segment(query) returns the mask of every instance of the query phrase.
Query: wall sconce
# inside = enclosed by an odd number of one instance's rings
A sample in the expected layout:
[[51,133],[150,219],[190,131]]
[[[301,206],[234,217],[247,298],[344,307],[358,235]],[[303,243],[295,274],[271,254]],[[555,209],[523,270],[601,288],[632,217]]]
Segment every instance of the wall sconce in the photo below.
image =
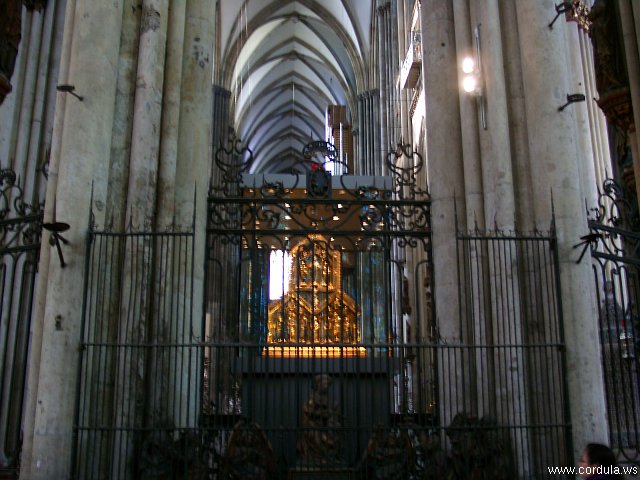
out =
[[482,128],[486,130],[487,128],[486,109],[484,95],[484,85],[481,65],[480,44],[480,24],[474,30],[473,34],[474,50],[474,55],[463,58],[460,66],[462,73],[462,88],[465,93],[476,97],[479,111]]

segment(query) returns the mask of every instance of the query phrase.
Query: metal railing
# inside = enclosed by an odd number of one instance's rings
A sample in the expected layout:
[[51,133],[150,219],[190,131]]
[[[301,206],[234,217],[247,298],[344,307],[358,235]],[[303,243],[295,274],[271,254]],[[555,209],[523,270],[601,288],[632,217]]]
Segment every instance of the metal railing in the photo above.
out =
[[33,308],[33,301],[37,280],[37,271],[41,238],[43,214],[42,206],[37,202],[33,205],[25,203],[22,189],[17,182],[16,173],[9,169],[1,169],[0,174],[0,476],[6,475],[10,478],[17,478],[19,469],[23,421],[23,409],[28,369],[27,357],[29,346]]
[[638,255],[640,244],[640,223],[635,202],[630,200],[615,181],[608,179],[604,183],[600,192],[598,205],[590,210],[589,235],[583,238],[583,248],[591,248],[592,267],[599,309],[599,325],[611,447],[618,453],[618,462],[640,465],[640,367],[638,358],[640,322],[640,259]]

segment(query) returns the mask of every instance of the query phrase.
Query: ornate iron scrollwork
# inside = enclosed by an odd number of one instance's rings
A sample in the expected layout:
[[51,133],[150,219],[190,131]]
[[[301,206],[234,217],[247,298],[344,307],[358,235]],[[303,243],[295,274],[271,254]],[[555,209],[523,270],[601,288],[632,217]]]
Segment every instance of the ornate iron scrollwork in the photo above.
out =
[[604,180],[602,187],[598,189],[598,201],[597,206],[590,209],[590,221],[613,227],[621,227],[625,226],[634,231],[640,230],[640,220],[636,205],[629,200],[629,196],[625,194],[622,186],[612,179],[609,178]]
[[[398,144],[397,149],[388,155],[387,164],[390,175],[385,177],[361,177],[346,175],[334,177],[317,164],[306,177],[306,184],[297,173],[290,176],[285,186],[282,181],[270,179],[269,175],[255,176],[253,185],[245,184],[247,177],[242,175],[250,171],[254,154],[233,136],[226,145],[219,148],[215,155],[215,162],[221,173],[221,184],[210,188],[209,229],[220,234],[238,234],[244,237],[242,244],[249,243],[251,235],[271,235],[275,237],[285,231],[301,234],[314,233],[331,237],[333,232],[340,232],[341,236],[350,238],[349,247],[357,249],[387,248],[392,238],[403,246],[416,246],[420,240],[426,249],[430,233],[430,205],[428,191],[418,186],[418,177],[424,166],[422,157],[407,144]],[[331,159],[335,156],[335,147],[325,142],[313,142],[304,147],[303,156],[308,160],[318,153]]]
[[[635,199],[631,201],[621,185],[612,179],[606,179],[598,193],[598,202],[596,206],[588,209],[589,223],[591,233],[588,239],[593,253],[601,249],[612,255],[619,256],[635,256],[640,250],[640,219]],[[582,240],[587,239],[585,235]]]
[[215,189],[226,194],[231,194],[234,186],[238,187],[242,180],[242,174],[248,171],[254,160],[253,151],[247,146],[243,145],[242,139],[237,138],[234,134],[229,137],[226,147],[221,145],[215,153],[215,164],[222,174],[220,185]]
[[18,252],[39,247],[40,241],[42,224],[43,204],[32,205],[25,202],[23,189],[17,183],[17,175],[12,169],[1,169],[0,174],[0,252]]
[[394,193],[399,198],[409,198],[414,199],[418,196],[428,196],[428,191],[417,187],[418,175],[423,167],[423,160],[421,155],[413,150],[410,144],[404,144],[400,142],[397,145],[395,151],[390,152],[387,157],[387,164],[389,171],[393,173],[394,187]]

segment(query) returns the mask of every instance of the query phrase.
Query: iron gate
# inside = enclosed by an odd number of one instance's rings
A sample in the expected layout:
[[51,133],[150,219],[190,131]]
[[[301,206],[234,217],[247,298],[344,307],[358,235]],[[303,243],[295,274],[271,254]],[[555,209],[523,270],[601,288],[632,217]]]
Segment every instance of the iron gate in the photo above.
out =
[[[407,478],[537,478],[545,475],[544,466],[571,463],[555,241],[553,234],[526,236],[459,234],[460,318],[440,320],[460,322],[463,342],[451,345],[438,337],[431,300],[430,196],[417,186],[423,160],[407,146],[400,146],[387,159],[388,176],[332,176],[312,155],[330,155],[332,146],[319,142],[310,146],[309,164],[302,175],[250,174],[252,153],[235,140],[216,154],[216,179],[208,198],[203,318],[194,318],[193,305],[202,300],[194,270],[193,232],[132,232],[90,231],[89,237],[72,472],[72,478],[213,479],[246,478]],[[540,398],[549,399],[544,410],[538,408]]]
[[201,439],[198,428],[199,396],[202,374],[200,359],[202,349],[201,320],[193,316],[194,283],[193,228],[185,230],[174,227],[161,231],[141,231],[129,225],[126,231],[98,230],[92,222],[88,233],[82,327],[82,336],[80,340],[75,421],[71,460],[71,478],[93,480],[116,479],[204,478],[200,452]]
[[608,179],[604,183],[600,193],[598,205],[590,210],[589,235],[583,238],[584,248],[591,247],[592,265],[599,309],[599,325],[610,436],[610,443],[618,454],[619,462],[640,465],[640,401],[638,353],[638,335],[640,323],[640,223],[635,200],[631,201],[623,195],[623,190],[615,181]]
[[[477,230],[458,234],[458,258],[462,340],[460,345],[444,346],[457,374],[454,378],[451,371],[440,374],[440,383],[451,382],[449,398],[455,400],[443,409],[457,414],[464,440],[453,446],[452,461],[459,478],[550,478],[548,466],[573,466],[566,372],[565,348],[560,303],[560,288],[555,231],[552,224],[549,232],[536,231],[527,234],[495,230],[488,232]],[[569,478],[569,475],[558,475],[553,478]]]
[[33,304],[37,273],[43,214],[42,205],[36,203],[31,205],[24,202],[22,189],[16,182],[16,175],[11,169],[2,169],[0,173],[0,432],[0,477],[18,475],[22,436],[23,408],[27,374],[27,359]]
[[429,444],[437,457],[432,435],[437,435],[435,352],[429,345],[433,330],[430,296],[430,205],[428,195],[416,185],[423,160],[406,145],[389,155],[387,177],[332,176],[313,156],[327,157],[333,147],[320,141],[307,146],[307,173],[287,175],[250,174],[252,153],[234,140],[216,155],[220,184],[213,188],[209,197],[205,367],[203,419],[216,447],[211,470],[216,478],[418,478],[437,465],[426,461]]

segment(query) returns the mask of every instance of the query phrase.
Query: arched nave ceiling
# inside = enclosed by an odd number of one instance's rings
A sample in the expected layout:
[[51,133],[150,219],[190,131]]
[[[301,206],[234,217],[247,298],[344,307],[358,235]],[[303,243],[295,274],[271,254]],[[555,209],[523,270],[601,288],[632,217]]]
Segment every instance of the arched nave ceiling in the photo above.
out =
[[244,140],[254,152],[254,172],[280,172],[297,170],[296,162],[300,160],[302,148],[311,140],[325,139],[325,111],[330,104],[347,105],[352,117],[355,112],[357,95],[368,88],[365,81],[370,51],[370,25],[375,1],[365,0],[218,0],[220,68],[215,75],[216,82],[231,91],[232,122],[238,136]]

